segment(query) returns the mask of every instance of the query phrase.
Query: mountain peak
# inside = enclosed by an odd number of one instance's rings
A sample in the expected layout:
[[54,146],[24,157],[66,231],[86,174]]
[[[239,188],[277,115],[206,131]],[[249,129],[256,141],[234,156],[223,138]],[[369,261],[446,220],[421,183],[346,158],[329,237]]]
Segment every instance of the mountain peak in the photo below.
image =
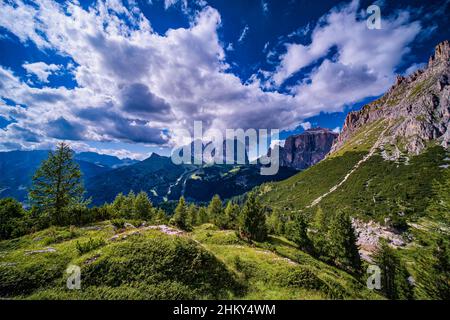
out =
[[342,132],[333,147],[332,152],[339,150],[351,139],[360,133],[377,138],[377,146],[381,149],[390,149],[393,155],[386,158],[397,159],[402,153],[411,154],[418,154],[428,146],[430,141],[435,141],[447,148],[450,144],[450,65],[449,61],[450,53],[449,41],[444,41],[437,46],[427,68],[417,71],[406,77],[398,76],[394,85],[380,98],[364,106],[361,110],[351,112],[347,115]]
[[162,157],[162,156],[154,152],[153,151],[149,158],[150,159],[158,159]]
[[[306,130],[299,134],[289,136],[285,141],[284,146],[279,148],[279,153],[280,165],[283,167],[288,167],[303,170],[315,164],[324,158],[328,154],[335,139],[337,138],[338,134],[326,128],[317,127]],[[267,154],[270,156],[272,151],[270,148]]]
[[450,59],[450,44],[448,40],[445,40],[436,46],[434,55],[431,56],[429,60],[428,67],[432,67],[440,63],[448,63]]

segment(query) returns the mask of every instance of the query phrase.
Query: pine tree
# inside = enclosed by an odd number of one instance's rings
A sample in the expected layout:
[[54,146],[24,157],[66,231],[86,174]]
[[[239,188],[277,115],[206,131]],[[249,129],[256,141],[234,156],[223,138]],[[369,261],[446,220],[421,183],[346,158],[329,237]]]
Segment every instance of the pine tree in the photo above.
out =
[[163,224],[167,223],[167,216],[164,210],[160,208],[158,209],[157,209],[156,213],[152,221],[153,222],[157,224]]
[[136,215],[134,204],[136,196],[134,192],[131,190],[128,195],[124,198],[124,201],[122,205],[121,211],[123,215],[124,218],[134,218]]
[[70,219],[69,207],[77,205],[83,205],[83,198],[84,190],[81,177],[82,177],[78,164],[73,160],[73,152],[67,143],[63,142],[57,145],[57,150],[49,153],[48,159],[44,160],[34,175],[32,186],[29,193],[31,204],[41,212],[48,215],[52,224],[63,225],[69,223]]
[[183,230],[189,230],[192,228],[191,227],[188,220],[188,212],[186,203],[184,197],[182,196],[179,200],[177,207],[176,207],[174,215],[171,220],[171,223]]
[[289,238],[298,245],[301,250],[309,252],[312,250],[312,243],[308,235],[308,225],[303,215],[301,214],[297,214],[294,219],[291,223],[289,233]]
[[329,254],[335,264],[340,267],[352,272],[357,273],[361,272],[361,261],[357,245],[357,238],[349,216],[339,211],[332,219],[328,233],[329,249]]
[[263,241],[267,238],[267,231],[265,211],[256,199],[256,196],[252,191],[248,196],[248,197],[242,209],[242,216],[240,226],[240,236],[248,240]]
[[419,298],[430,299],[450,300],[450,253],[448,249],[449,244],[440,236],[436,242],[430,255],[422,254],[419,261],[417,271],[417,290]]
[[222,205],[222,201],[218,195],[215,195],[211,200],[208,207],[208,214],[212,222],[213,223],[220,228],[224,228],[226,225],[226,221]]
[[430,203],[426,210],[427,216],[429,216],[444,222],[444,223],[448,223],[450,220],[450,170],[445,170],[441,181],[434,181],[432,188],[435,195],[434,199]]
[[142,191],[137,194],[137,195],[134,200],[134,210],[133,210],[136,218],[143,219],[148,221],[152,220],[155,213],[155,211],[151,202],[146,192]]
[[209,218],[207,209],[203,206],[199,208],[198,216],[199,220],[199,224],[204,224],[209,222]]
[[196,226],[199,224],[198,213],[198,209],[196,205],[194,204],[190,204],[188,208],[188,221],[192,226]]
[[226,228],[235,229],[238,227],[238,223],[239,211],[240,209],[238,205],[233,203],[229,201],[224,211],[226,223]]
[[25,211],[22,207],[22,204],[16,200],[12,198],[5,198],[0,200],[0,240],[8,239],[18,235],[20,236],[20,226],[25,217]]
[[321,207],[319,206],[314,217],[312,225],[312,240],[315,253],[320,257],[325,260],[327,260],[328,252],[329,251],[328,244],[328,238],[327,240],[328,232],[328,226],[325,214]]
[[111,205],[112,215],[115,217],[124,217],[125,215],[124,209],[125,207],[124,205],[126,200],[126,196],[122,193],[118,193],[120,194],[117,194],[112,204]]
[[390,248],[386,241],[381,241],[378,249],[373,256],[373,261],[381,270],[381,292],[389,299],[395,300],[402,299],[412,299],[413,295],[413,290],[412,286],[409,282],[409,274],[405,267],[401,262],[394,249]]

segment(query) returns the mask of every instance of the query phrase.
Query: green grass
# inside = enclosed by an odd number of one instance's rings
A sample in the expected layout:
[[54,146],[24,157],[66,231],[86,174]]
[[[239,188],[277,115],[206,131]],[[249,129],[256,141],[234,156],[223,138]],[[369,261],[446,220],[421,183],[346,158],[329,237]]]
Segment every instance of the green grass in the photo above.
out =
[[327,191],[338,182],[343,179],[347,172],[360,160],[365,156],[366,152],[353,152],[344,154],[346,156],[331,158],[324,160],[302,172],[288,179],[281,182],[267,184],[260,187],[261,198],[263,202],[272,207],[291,211],[296,210],[300,210],[311,203],[315,199]]
[[[414,220],[422,216],[429,201],[433,197],[432,184],[434,180],[441,180],[443,169],[438,167],[443,164],[446,155],[444,149],[438,146],[434,146],[427,149],[424,153],[410,158],[409,165],[401,164],[391,161],[385,161],[380,155],[376,154],[370,158],[357,169],[342,186],[321,200],[320,205],[326,212],[333,212],[339,209],[348,212],[352,215],[383,222],[385,217],[398,218],[399,213],[405,214],[406,218]],[[361,152],[357,153],[347,152],[342,155],[331,157],[285,181],[269,184],[260,189],[262,201],[272,207],[293,211],[303,210],[316,198],[327,191],[334,185],[339,182],[358,160],[362,158],[366,153]]]
[[[127,239],[111,241],[115,231],[109,222],[96,225],[102,229],[65,228],[49,229],[16,239],[0,242],[0,297],[16,299],[220,299],[379,299],[378,295],[365,288],[364,284],[346,273],[319,261],[301,251],[292,243],[281,237],[271,237],[264,243],[248,243],[239,239],[234,231],[220,230],[209,224],[195,228],[193,232],[182,235],[168,235],[156,230],[126,230]],[[70,290],[66,288],[66,268],[70,265],[76,265],[81,267],[81,290]],[[56,252],[25,254],[31,250],[38,250],[47,247],[44,241],[49,232],[57,236],[69,232],[74,236],[50,245]],[[77,243],[89,243],[90,239],[99,239],[100,245],[90,246],[84,253],[77,250]]]

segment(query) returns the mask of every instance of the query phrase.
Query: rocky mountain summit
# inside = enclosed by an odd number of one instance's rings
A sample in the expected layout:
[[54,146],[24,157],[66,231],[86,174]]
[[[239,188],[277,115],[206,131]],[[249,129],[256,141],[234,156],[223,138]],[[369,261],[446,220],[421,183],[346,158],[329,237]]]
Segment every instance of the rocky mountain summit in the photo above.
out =
[[406,77],[398,76],[395,83],[384,96],[364,107],[359,111],[350,112],[347,117],[342,131],[332,148],[332,152],[340,150],[348,140],[370,125],[377,126],[380,134],[382,130],[383,135],[378,142],[378,147],[383,150],[389,159],[397,159],[405,154],[419,154],[433,141],[447,148],[450,143],[450,48],[449,41],[445,41],[436,46],[434,55],[430,57],[428,65],[424,69],[418,70]]
[[[285,141],[284,146],[280,146],[279,152],[280,166],[294,168],[300,170],[305,169],[315,164],[324,158],[329,152],[335,140],[338,136],[338,134],[328,129],[320,128],[312,128],[300,134],[289,136]],[[271,150],[270,149],[269,154],[270,156]]]

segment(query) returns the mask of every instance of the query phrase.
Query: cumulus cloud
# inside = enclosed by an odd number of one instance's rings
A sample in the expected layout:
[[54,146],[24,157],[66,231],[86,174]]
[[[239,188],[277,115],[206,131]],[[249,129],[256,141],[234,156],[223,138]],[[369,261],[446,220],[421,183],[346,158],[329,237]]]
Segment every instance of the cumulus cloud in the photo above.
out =
[[[163,35],[156,33],[135,2],[128,2],[128,7],[118,0],[99,1],[87,9],[74,2],[59,3],[51,0],[20,1],[0,3],[0,25],[18,37],[24,44],[32,42],[43,51],[49,50],[74,61],[70,70],[76,82],[75,88],[45,86],[54,66],[28,67],[45,85],[38,88],[21,80],[15,72],[0,66],[0,96],[16,103],[1,111],[2,117],[15,119],[15,123],[0,131],[0,144],[25,148],[44,147],[60,139],[71,139],[80,147],[84,141],[121,141],[153,145],[168,146],[176,141],[175,131],[179,128],[192,130],[194,120],[202,120],[205,130],[212,127],[217,129],[234,128],[296,128],[303,120],[320,112],[339,109],[343,104],[380,92],[386,88],[392,79],[394,69],[408,49],[408,45],[420,30],[419,22],[410,22],[407,14],[400,14],[382,23],[389,29],[369,34],[364,22],[357,19],[357,3],[335,9],[324,17],[314,29],[310,45],[290,44],[275,73],[264,73],[276,84],[281,84],[297,71],[324,58],[322,63],[311,72],[308,81],[298,83],[289,94],[267,89],[256,76],[246,83],[230,71],[218,33],[221,23],[220,12],[206,5],[192,17],[190,26],[186,28],[170,29]],[[335,59],[324,59],[332,47],[337,47],[338,54]],[[248,34],[248,25],[241,32],[241,41]],[[167,0],[164,4],[169,7],[179,1]]]
[[[274,86],[279,86],[292,76],[306,67],[315,66],[306,78],[291,89],[303,106],[331,111],[338,111],[343,105],[356,102],[366,97],[380,95],[393,83],[397,67],[401,62],[404,55],[410,51],[409,46],[422,30],[420,22],[416,21],[410,21],[410,16],[407,11],[397,12],[393,17],[383,17],[383,28],[379,30],[367,28],[364,11],[359,11],[359,1],[355,0],[349,4],[332,9],[329,13],[321,18],[312,32],[310,44],[290,43],[286,44],[286,53],[281,56],[280,62],[270,80]],[[336,53],[332,57],[333,49]]]
[[30,74],[34,74],[41,82],[48,82],[48,77],[55,72],[61,69],[62,67],[61,65],[49,64],[47,64],[43,62],[37,62],[33,63],[26,63],[22,65],[25,70]]

